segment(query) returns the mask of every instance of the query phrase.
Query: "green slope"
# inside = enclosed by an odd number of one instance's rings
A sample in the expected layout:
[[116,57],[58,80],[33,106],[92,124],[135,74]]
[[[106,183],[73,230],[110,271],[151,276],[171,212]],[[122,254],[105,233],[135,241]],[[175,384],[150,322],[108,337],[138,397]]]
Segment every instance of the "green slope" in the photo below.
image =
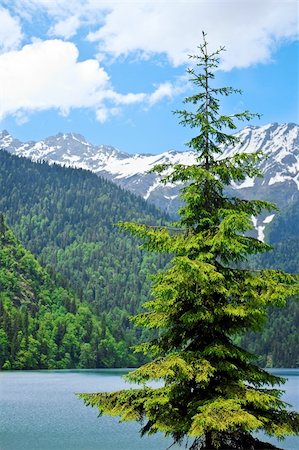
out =
[[[141,362],[127,349],[139,339],[140,332],[135,330],[129,321],[128,317],[138,311],[142,303],[148,296],[150,281],[149,275],[164,265],[166,261],[157,255],[149,255],[140,249],[136,240],[120,232],[116,225],[118,221],[137,221],[154,225],[165,223],[167,217],[143,200],[121,189],[112,183],[86,171],[39,163],[34,163],[27,159],[16,157],[0,150],[0,211],[4,212],[8,222],[16,235],[38,259],[60,286],[71,287],[79,298],[87,300],[105,328],[111,330],[113,342],[106,352],[106,364],[127,366]],[[271,310],[269,325],[262,335],[251,335],[244,340],[244,344],[260,355],[260,363],[278,367],[287,366],[292,367],[296,365],[298,342],[298,333],[293,333],[297,326],[298,304],[292,304],[285,310]],[[276,251],[264,256],[261,265],[279,267],[288,271],[298,271],[298,239],[290,231],[298,224],[292,222],[289,229],[282,240],[285,226],[275,225],[280,234],[276,240],[270,236],[270,240],[275,241]],[[113,352],[109,363],[110,349],[119,345],[118,353]],[[295,213],[290,210],[287,224]],[[285,220],[283,214],[281,220]]]
[[[157,225],[167,219],[156,208],[112,183],[86,171],[61,167],[44,163],[34,163],[27,159],[13,156],[4,151],[0,151],[0,208],[17,237],[38,259],[60,285],[73,289],[80,298],[88,301],[94,311],[109,328],[117,342],[121,342],[126,349],[135,343],[139,332],[135,330],[128,317],[136,312],[148,295],[150,282],[149,274],[154,272],[166,261],[160,257],[147,254],[140,249],[136,240],[122,233],[116,225],[121,220],[135,220]],[[122,365],[132,365],[130,357]]]
[[[297,298],[289,301],[286,308],[282,310],[278,309],[271,309],[269,312],[268,324],[265,330],[260,334],[249,333],[242,341],[242,344],[254,353],[260,355],[259,359],[260,365],[271,367],[299,367],[299,302]],[[273,246],[273,250],[261,256],[256,263],[257,267],[277,268],[292,273],[299,273],[299,200],[295,200],[285,211],[281,211],[275,218],[269,229],[266,239]]]
[[275,266],[291,273],[299,273],[299,196],[288,206],[288,208],[278,214],[270,225],[269,230],[266,237],[268,242],[273,246],[273,251],[265,255],[264,256],[261,261],[264,266],[271,267]]
[[78,300],[75,296],[64,288],[55,286],[50,277],[30,252],[26,250],[5,224],[0,214],[0,369],[41,369],[85,367],[102,367],[122,365],[129,357],[123,347],[123,343],[117,343],[112,337],[108,327],[104,326],[92,312],[88,304]]

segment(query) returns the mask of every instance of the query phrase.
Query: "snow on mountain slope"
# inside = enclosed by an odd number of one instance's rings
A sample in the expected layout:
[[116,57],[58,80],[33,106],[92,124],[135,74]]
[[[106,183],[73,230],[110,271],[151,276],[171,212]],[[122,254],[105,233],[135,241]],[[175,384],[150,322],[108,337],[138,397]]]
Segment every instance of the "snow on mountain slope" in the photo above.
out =
[[[260,167],[264,175],[263,184],[270,185],[287,181],[294,182],[299,190],[299,127],[295,124],[280,125],[276,124],[269,124],[261,127],[247,127],[237,134],[240,138],[240,143],[233,148],[226,148],[223,156],[228,156],[240,152],[252,152],[262,150],[265,156],[265,158]],[[243,184],[235,187],[240,188],[252,185],[253,180],[245,180]]]
[[[172,213],[176,211],[180,203],[179,190],[181,186],[161,185],[156,174],[147,172],[155,165],[162,163],[172,163],[193,164],[195,160],[195,153],[191,151],[180,152],[172,150],[158,155],[140,154],[130,155],[108,145],[94,146],[79,134],[73,133],[63,134],[61,133],[38,142],[28,142],[24,143],[12,137],[6,130],[0,133],[0,147],[16,155],[27,157],[35,161],[42,160],[63,165],[90,170],[115,182],[124,188],[128,189]],[[234,185],[231,189],[237,189],[239,195],[245,198],[262,198],[277,203],[280,208],[284,208],[299,195],[299,126],[295,124],[280,124],[274,123],[259,127],[249,126],[237,133],[241,141],[233,148],[229,147],[223,148],[223,156],[230,156],[238,152],[254,152],[260,150],[264,151],[265,157],[260,165],[264,178],[247,179],[239,185]],[[264,229],[267,224],[266,215],[261,217],[255,226],[261,237],[264,235]]]

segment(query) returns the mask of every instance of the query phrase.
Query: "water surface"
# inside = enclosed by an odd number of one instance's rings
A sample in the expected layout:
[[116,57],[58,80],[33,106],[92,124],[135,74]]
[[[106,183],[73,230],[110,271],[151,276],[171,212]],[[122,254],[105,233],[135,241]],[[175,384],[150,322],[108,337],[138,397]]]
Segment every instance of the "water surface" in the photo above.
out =
[[[161,435],[140,438],[138,431],[140,426],[135,423],[119,423],[117,418],[104,417],[98,418],[96,409],[86,407],[73,393],[78,392],[90,392],[118,390],[129,386],[121,377],[127,370],[104,370],[74,370],[52,371],[22,371],[0,372],[0,450],[164,450],[172,443]],[[286,391],[284,399],[293,405],[295,409],[299,410],[299,370],[294,369],[286,370],[274,370],[275,374],[288,377],[288,382],[283,386]],[[299,438],[289,437],[278,445],[287,450],[299,450]],[[182,447],[173,446],[171,450],[176,450]]]

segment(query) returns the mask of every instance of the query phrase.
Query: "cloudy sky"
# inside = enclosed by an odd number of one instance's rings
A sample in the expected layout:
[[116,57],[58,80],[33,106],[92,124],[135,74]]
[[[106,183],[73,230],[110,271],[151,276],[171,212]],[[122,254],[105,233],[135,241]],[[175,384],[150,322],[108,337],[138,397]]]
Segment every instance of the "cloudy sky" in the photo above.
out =
[[183,98],[193,91],[185,73],[189,63],[188,55],[196,53],[203,29],[207,34],[210,49],[215,51],[221,44],[226,47],[217,76],[219,86],[230,85],[243,90],[243,95],[230,97],[222,104],[223,112],[232,113],[246,109],[263,114],[262,119],[254,125],[272,122],[298,122],[298,2],[294,0],[211,0],[207,1],[173,0],[139,1],[51,0],[0,0],[0,129],[6,129],[21,140],[36,140],[61,132],[79,132],[94,144],[110,144],[128,152],[160,152],[173,148],[182,150],[191,132],[180,126],[172,111],[181,107]]

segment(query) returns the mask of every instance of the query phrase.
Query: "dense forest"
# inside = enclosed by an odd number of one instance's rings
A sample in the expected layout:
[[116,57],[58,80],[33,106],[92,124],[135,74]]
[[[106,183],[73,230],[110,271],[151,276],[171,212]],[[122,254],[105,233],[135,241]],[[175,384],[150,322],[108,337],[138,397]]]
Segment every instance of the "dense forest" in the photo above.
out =
[[[259,356],[259,362],[262,366],[275,367],[295,367],[299,365],[299,336],[298,332],[299,324],[299,304],[298,299],[293,299],[288,302],[287,307],[282,310],[274,308],[269,309],[268,324],[263,333],[256,334],[250,333],[241,340],[243,346],[247,347],[251,351]],[[273,246],[273,250],[263,254],[253,262],[256,267],[276,268],[294,274],[299,272],[299,200],[292,203],[285,211],[281,211],[270,226],[266,237],[267,241]]]
[[138,333],[128,319],[146,298],[150,283],[149,274],[155,271],[164,263],[161,258],[148,255],[139,248],[136,241],[120,232],[117,223],[121,220],[144,220],[149,223],[158,225],[165,217],[154,207],[137,197],[123,190],[112,183],[87,171],[63,168],[55,165],[51,166],[45,163],[33,163],[27,159],[12,156],[1,150],[0,155],[0,209],[17,237],[37,258],[59,285],[74,291],[79,298],[87,301],[102,323],[106,324],[115,340],[124,347],[122,362],[111,354],[108,366],[135,365],[138,359],[130,348],[136,341]]
[[[128,366],[138,364],[140,361],[129,348],[140,338],[141,331],[135,330],[128,317],[139,311],[143,302],[147,299],[151,281],[149,276],[164,266],[167,261],[165,255],[149,254],[138,247],[138,240],[127,235],[116,226],[119,221],[136,221],[156,226],[168,222],[169,218],[150,204],[110,182],[87,171],[60,167],[43,163],[34,163],[27,159],[15,157],[2,150],[0,156],[0,212],[4,213],[7,222],[17,237],[27,249],[35,255],[41,264],[55,281],[56,285],[73,292],[79,300],[88,302],[92,311],[98,318],[101,329],[106,329],[112,348],[122,347],[120,359],[119,351],[112,351],[110,361],[107,354],[105,360],[90,363],[85,367],[91,367],[95,364],[105,366]],[[299,312],[298,303],[292,302],[287,310],[276,310],[270,313],[270,324],[258,339],[254,336],[247,337],[244,343],[259,354],[261,363],[279,367],[296,365],[295,356],[298,346],[293,332]],[[275,265],[280,257],[283,268],[285,263],[277,250],[273,261],[263,261],[264,265]],[[287,348],[289,352],[282,352],[280,348]]]
[[0,369],[35,369],[70,368],[79,367],[83,368],[121,366],[129,361],[134,365],[137,361],[128,354],[128,349],[122,341],[116,342],[104,321],[95,316],[88,304],[79,300],[75,295],[62,287],[57,287],[46,272],[29,251],[25,250],[21,243],[17,240],[10,229],[6,226],[2,214],[0,217]]
[[285,270],[291,273],[299,273],[299,195],[298,198],[291,203],[286,210],[280,212],[270,226],[267,235],[267,241],[273,245],[273,251],[265,254],[261,257],[261,264],[266,267],[270,267],[275,266],[280,269]]

